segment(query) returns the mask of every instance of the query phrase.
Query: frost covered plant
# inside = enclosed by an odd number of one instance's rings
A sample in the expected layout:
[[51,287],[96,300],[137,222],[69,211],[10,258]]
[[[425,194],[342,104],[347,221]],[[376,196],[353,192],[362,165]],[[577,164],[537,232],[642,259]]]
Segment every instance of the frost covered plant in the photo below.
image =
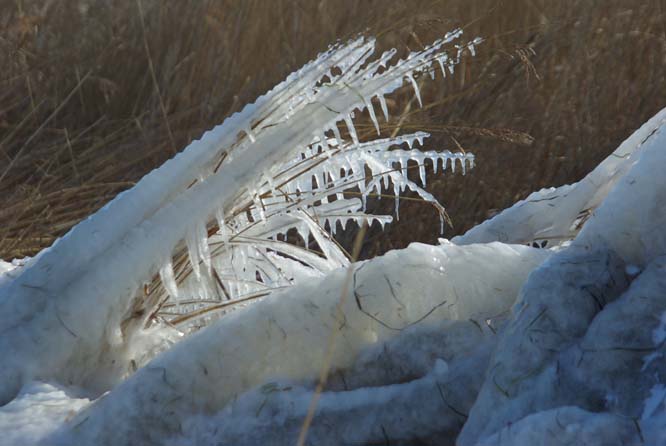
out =
[[[212,315],[295,283],[304,278],[318,276],[349,263],[349,255],[334,239],[338,227],[346,228],[349,223],[361,224],[377,222],[383,226],[392,220],[391,216],[366,214],[366,198],[392,188],[397,216],[399,211],[399,195],[408,188],[438,209],[443,226],[446,213],[435,198],[423,189],[426,184],[426,160],[430,160],[436,172],[441,163],[441,170],[473,167],[473,154],[415,150],[429,135],[423,132],[360,142],[354,124],[355,115],[366,110],[379,136],[380,128],[375,108],[378,104],[385,119],[390,119],[385,96],[408,82],[421,104],[417,79],[424,74],[434,75],[437,66],[444,76],[453,72],[465,48],[473,54],[478,40],[455,47],[455,57],[450,57],[444,47],[461,39],[462,31],[456,30],[427,48],[393,64],[395,50],[387,51],[374,61],[370,60],[374,47],[374,40],[359,39],[333,48],[294,74],[250,108],[252,115],[241,127],[243,136],[202,168],[196,182],[204,183],[235,168],[245,151],[253,151],[253,157],[269,149],[283,154],[273,164],[252,172],[254,176],[240,193],[216,207],[215,220],[209,215],[191,224],[183,241],[174,251],[174,260],[167,257],[160,269],[160,281],[153,282],[146,292],[149,303],[159,302],[159,316],[178,326],[198,327]],[[421,186],[407,177],[408,161],[417,162]],[[285,241],[290,230],[296,230],[300,245]],[[320,117],[303,127],[301,121],[313,114]],[[281,147],[275,144],[275,138],[283,142]]]
[[[349,256],[334,239],[336,228],[352,223],[389,223],[392,217],[365,213],[366,197],[389,188],[395,197],[397,216],[400,192],[411,189],[445,215],[443,207],[425,189],[425,160],[431,161],[435,170],[473,167],[473,154],[415,150],[428,135],[422,132],[382,139],[360,140],[353,121],[365,111],[380,134],[376,106],[387,120],[389,116],[385,97],[405,85],[411,85],[420,104],[419,83],[424,76],[449,75],[465,53],[473,54],[479,39],[462,42],[462,30],[455,30],[426,48],[397,61],[394,49],[372,58],[376,41],[362,37],[334,46],[197,141],[121,195],[28,263],[16,279],[1,286],[0,347],[18,353],[0,365],[0,401],[11,399],[23,382],[35,378],[55,378],[98,391],[106,390],[127,374],[126,363],[139,366],[154,354],[156,338],[143,336],[153,327],[166,324],[178,328],[180,333],[200,328],[230,308],[349,264]],[[409,160],[418,164],[420,185],[410,179],[406,173]],[[286,242],[285,233],[295,230],[297,243]],[[31,336],[35,331],[49,336]],[[16,325],[18,318],[27,323]]]

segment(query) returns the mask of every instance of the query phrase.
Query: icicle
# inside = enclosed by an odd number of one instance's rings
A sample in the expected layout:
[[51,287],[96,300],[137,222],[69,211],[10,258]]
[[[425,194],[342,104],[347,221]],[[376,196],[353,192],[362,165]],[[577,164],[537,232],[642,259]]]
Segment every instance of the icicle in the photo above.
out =
[[186,242],[188,254],[188,257],[197,281],[200,277],[200,259],[199,255],[198,242],[197,231],[195,230],[189,232],[186,238]]
[[320,143],[323,151],[328,152],[326,153],[330,155],[330,150],[328,142],[328,138],[326,137],[325,133],[322,129],[319,134]]
[[394,193],[395,207],[396,220],[399,220],[399,201],[400,191],[398,186],[396,182],[394,180],[394,185],[393,189]]
[[[311,181],[314,183],[314,187],[317,189],[319,189],[323,186],[320,182],[320,179],[316,172],[314,172],[310,177]],[[314,194],[314,189],[313,192]]]
[[[254,207],[252,210],[253,219],[258,213],[259,218],[262,222],[266,222],[266,216],[264,207],[260,197],[255,190],[252,194],[252,199]],[[255,221],[257,220],[255,217]]]
[[396,54],[397,50],[394,48],[391,49],[383,53],[380,59],[380,66],[384,68],[385,68],[389,60]]
[[439,57],[436,59],[440,67],[443,77],[446,78],[447,74],[446,75],[445,62],[447,60],[447,56],[445,55],[441,55],[443,56]]
[[422,102],[418,85],[413,76],[410,72],[407,76],[406,76],[411,83],[413,87],[416,96],[420,107],[422,108],[423,106]]
[[179,294],[172,263],[171,258],[160,268],[159,274],[161,281],[169,295],[173,298],[178,298]]
[[380,130],[377,118],[375,113],[374,108],[370,99],[364,98],[364,101],[369,113],[371,119],[374,125],[378,135],[380,135]]
[[330,178],[332,186],[333,186],[337,183],[336,182],[339,177],[339,169],[336,170],[335,167],[337,167],[337,164],[334,164],[328,171],[328,175]]
[[208,300],[212,300],[217,297],[211,285],[210,278],[208,274],[202,274],[202,275],[198,283],[199,292],[203,299]]
[[419,163],[419,176],[423,187],[426,187],[426,179],[425,164],[425,160],[421,160]]
[[326,173],[326,171],[322,169],[321,173],[320,174],[320,187],[325,188],[328,183]]
[[474,41],[470,42],[469,42],[467,47],[472,57],[476,56],[476,52],[475,45]]
[[300,237],[303,239],[305,248],[308,249],[309,245],[309,243],[310,231],[306,223],[301,223],[296,226],[296,229]]
[[216,219],[218,223],[218,234],[221,236],[224,243],[228,243],[230,235],[230,232],[227,227],[225,221],[225,217],[223,211],[220,209],[218,209],[215,214],[216,215]]
[[359,144],[358,136],[354,127],[352,119],[350,115],[346,115],[344,119],[345,123],[347,127],[353,142],[355,146],[358,146]]
[[337,125],[334,124],[331,128],[332,131],[336,140],[338,149],[342,150],[344,143],[341,137],[340,132],[337,126]]
[[[388,190],[389,186],[389,182],[390,178],[388,174],[384,174],[386,175],[381,175],[380,177],[383,184],[383,188],[386,190]],[[379,191],[377,192],[381,194],[381,190],[377,190]]]
[[206,224],[202,223],[196,226],[197,235],[197,240],[198,244],[197,247],[199,255],[206,267],[210,270],[211,264],[211,256],[209,247],[208,242],[208,236]]
[[404,153],[404,152],[399,155],[398,159],[401,169],[402,173],[406,178],[407,176],[408,162],[408,157],[407,157]]
[[376,95],[380,103],[381,108],[386,121],[387,123],[389,120],[389,114],[387,105],[386,100],[383,95],[380,93]]
[[245,130],[245,132],[250,140],[251,143],[254,143],[256,140],[255,136],[251,130],[248,126]]

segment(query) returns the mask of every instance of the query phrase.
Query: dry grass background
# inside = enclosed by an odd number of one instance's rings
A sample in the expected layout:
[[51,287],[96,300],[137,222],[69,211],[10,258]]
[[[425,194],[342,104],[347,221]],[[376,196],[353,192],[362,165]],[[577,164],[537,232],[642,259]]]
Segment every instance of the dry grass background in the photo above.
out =
[[[0,0],[0,258],[10,259],[36,253],[188,143],[269,88],[333,42],[362,32],[379,36],[380,47],[417,48],[457,26],[464,26],[467,37],[486,37],[477,58],[466,61],[451,79],[423,84],[424,109],[415,107],[410,90],[398,95],[390,105],[392,119],[383,132],[421,128],[433,134],[430,147],[473,150],[479,166],[469,176],[450,175],[433,177],[428,188],[446,205],[455,225],[445,235],[457,234],[537,188],[576,181],[612,151],[628,134],[666,104],[663,94],[666,74],[666,0],[411,0],[194,0],[190,1],[128,0]],[[368,256],[415,241],[435,241],[440,223],[435,212],[419,202],[403,202],[400,220],[385,234],[370,230],[363,254]],[[372,203],[391,212],[393,199]]]

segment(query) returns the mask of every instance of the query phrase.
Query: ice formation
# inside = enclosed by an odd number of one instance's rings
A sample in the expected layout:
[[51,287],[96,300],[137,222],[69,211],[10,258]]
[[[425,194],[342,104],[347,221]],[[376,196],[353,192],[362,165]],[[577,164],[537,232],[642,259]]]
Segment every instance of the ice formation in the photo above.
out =
[[[245,391],[276,379],[311,383],[324,360],[327,343],[332,330],[338,330],[337,346],[331,364],[332,369],[343,371],[353,366],[355,359],[364,349],[381,344],[410,327],[442,321],[466,321],[468,331],[490,333],[494,319],[506,312],[518,291],[515,278],[523,278],[548,256],[549,252],[529,247],[492,244],[461,247],[447,243],[440,246],[414,245],[367,262],[354,265],[352,279],[348,281],[347,270],[339,269],[321,279],[295,286],[238,312],[230,314],[196,334],[182,341],[147,365],[81,414],[72,423],[85,419],[86,423],[65,433],[63,443],[85,444],[104,439],[110,444],[122,444],[134,439],[148,444],[155,439],[177,433],[182,413],[214,412],[222,409]],[[472,281],[473,274],[483,274],[484,281]],[[458,282],[451,279],[468,275],[469,279]],[[173,418],[164,412],[165,405],[169,405]],[[111,425],[101,419],[115,419]],[[346,295],[340,308],[341,292]]]
[[[236,306],[244,305],[280,289],[350,264],[349,257],[332,236],[339,224],[390,221],[390,216],[375,216],[364,213],[365,197],[392,185],[395,195],[410,188],[444,212],[435,199],[394,165],[410,160],[472,164],[473,155],[445,152],[418,152],[404,149],[428,136],[423,133],[360,142],[351,116],[373,106],[371,98],[382,97],[434,70],[433,62],[447,52],[452,43],[462,39],[460,29],[397,62],[392,51],[371,62],[375,40],[360,38],[331,48],[256,101],[209,132],[74,229],[25,265],[15,279],[0,283],[0,350],[9,354],[0,364],[0,405],[10,401],[24,384],[36,379],[78,385],[95,395],[107,391],[185,333],[195,331]],[[295,230],[309,248],[284,241],[288,230]],[[338,126],[346,124],[352,140],[341,137]]]
[[[364,38],[334,47],[192,145],[33,259],[0,264],[0,432],[2,445],[294,445],[302,437],[307,445],[372,444],[480,445],[617,445],[666,444],[666,205],[666,110],[660,112],[579,183],[537,192],[460,237],[431,246],[419,244],[356,264],[335,240],[335,232],[348,224],[390,223],[391,216],[367,215],[364,202],[370,193],[411,190],[444,211],[425,189],[427,160],[435,169],[473,166],[472,155],[413,149],[428,135],[421,133],[372,140],[356,131],[354,121],[362,109],[380,132],[375,103],[389,116],[385,96],[405,85],[419,95],[420,75],[433,75],[435,65],[451,75],[464,50],[472,54],[479,40],[463,43],[457,30],[426,49],[394,63],[394,50],[369,60],[375,43]],[[302,430],[311,406],[316,408],[306,436]],[[318,383],[323,367],[329,371],[327,382]],[[419,165],[415,175],[406,173],[410,163]]]
[[[646,355],[661,355],[664,345],[662,341],[656,342],[651,333],[660,327],[662,314],[666,311],[666,262],[666,178],[661,171],[666,162],[666,117],[662,111],[637,133],[648,133],[629,139],[634,142],[633,150],[625,155],[630,162],[623,176],[618,179],[570,245],[555,254],[535,271],[522,288],[512,320],[502,335],[488,369],[486,381],[458,441],[461,446],[470,445],[531,413],[573,404],[590,411],[611,413],[638,420],[652,386],[660,384],[665,371],[663,361],[655,360],[644,366]],[[627,274],[627,265],[640,267],[640,274]]]

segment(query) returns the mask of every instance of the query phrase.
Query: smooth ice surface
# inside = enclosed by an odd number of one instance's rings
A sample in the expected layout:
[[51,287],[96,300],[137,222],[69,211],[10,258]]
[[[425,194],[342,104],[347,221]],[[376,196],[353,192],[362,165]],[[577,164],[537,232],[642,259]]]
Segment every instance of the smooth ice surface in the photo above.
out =
[[[352,366],[362,350],[396,336],[403,330],[418,324],[449,320],[469,321],[480,331],[487,321],[507,312],[527,274],[551,254],[545,250],[496,243],[461,247],[447,243],[440,246],[414,244],[402,251],[393,251],[382,257],[354,265],[351,277],[344,268],[333,272],[322,279],[297,286],[229,315],[198,333],[182,341],[152,361],[72,421],[54,442],[85,444],[94,440],[97,444],[124,444],[132,439],[149,443],[177,432],[182,414],[220,410],[244,392],[272,380],[313,380],[319,373],[332,330],[338,330],[336,346],[331,362],[332,369],[346,369]],[[88,421],[74,429],[83,418]]]

